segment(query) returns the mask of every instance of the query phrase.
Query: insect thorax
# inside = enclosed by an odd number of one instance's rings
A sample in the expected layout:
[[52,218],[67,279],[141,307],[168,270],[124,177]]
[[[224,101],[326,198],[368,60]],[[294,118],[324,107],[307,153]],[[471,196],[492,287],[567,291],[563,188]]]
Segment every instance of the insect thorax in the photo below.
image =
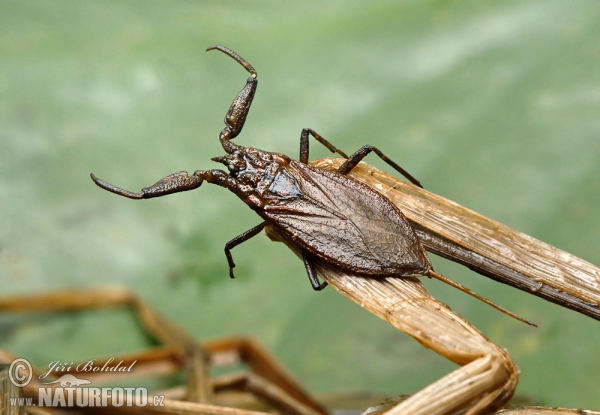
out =
[[241,147],[229,155],[223,157],[219,160],[228,167],[232,184],[229,188],[251,206],[262,208],[268,199],[269,202],[303,196],[296,181],[286,169],[289,165],[290,159],[283,154],[266,152],[255,148],[245,148]]

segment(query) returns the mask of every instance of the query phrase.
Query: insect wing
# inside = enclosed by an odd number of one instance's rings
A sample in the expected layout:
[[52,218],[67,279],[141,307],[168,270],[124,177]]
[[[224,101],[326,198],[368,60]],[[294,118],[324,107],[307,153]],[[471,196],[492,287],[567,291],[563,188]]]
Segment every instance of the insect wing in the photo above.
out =
[[[431,265],[407,220],[397,207],[376,191],[343,175],[317,169],[302,163],[291,161],[288,167],[280,171],[274,183],[287,182],[285,195],[278,194],[279,184],[271,187],[268,198],[274,202],[266,204],[261,215],[285,232],[294,242],[315,256],[346,269],[369,275],[422,275]],[[297,197],[289,197],[291,192]]]

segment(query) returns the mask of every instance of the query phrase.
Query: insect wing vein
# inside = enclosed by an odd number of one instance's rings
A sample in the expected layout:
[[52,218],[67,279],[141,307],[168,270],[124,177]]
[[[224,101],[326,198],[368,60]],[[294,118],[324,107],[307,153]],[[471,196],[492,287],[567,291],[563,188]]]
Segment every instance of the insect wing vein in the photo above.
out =
[[316,169],[304,164],[292,161],[289,166],[289,173],[294,176],[301,187],[303,197],[282,201],[277,204],[265,206],[264,217],[286,232],[290,237],[304,249],[327,261],[332,261],[345,269],[371,275],[399,274],[406,275],[418,275],[428,268],[429,262],[407,221],[399,210],[380,194],[344,176]]

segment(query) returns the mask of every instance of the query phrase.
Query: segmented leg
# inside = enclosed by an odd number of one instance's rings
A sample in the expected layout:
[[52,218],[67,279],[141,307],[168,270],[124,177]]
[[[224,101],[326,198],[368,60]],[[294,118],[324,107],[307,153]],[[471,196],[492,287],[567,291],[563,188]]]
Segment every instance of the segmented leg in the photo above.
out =
[[329,149],[332,153],[336,153],[340,155],[345,158],[349,158],[345,153],[338,149],[325,139],[313,130],[309,128],[304,128],[301,133],[300,144],[300,155],[299,160],[303,163],[308,164],[309,158],[309,134],[311,135],[319,142]]
[[405,170],[375,147],[369,145],[365,145],[357,151],[351,156],[348,159],[338,170],[338,172],[345,175],[350,171],[367,155],[372,152],[375,152],[381,159],[400,173],[411,182],[417,186],[422,188],[423,187],[417,179],[416,179]]
[[163,196],[174,193],[192,190],[198,188],[205,181],[225,187],[227,187],[227,174],[220,170],[214,170],[204,171],[198,170],[190,176],[187,172],[183,171],[172,174],[160,180],[150,187],[145,188],[139,193],[132,192],[119,188],[104,181],[91,174],[92,180],[100,187],[110,192],[132,199],[145,199]]
[[230,155],[240,147],[229,141],[237,136],[241,132],[251,105],[257,86],[257,74],[255,70],[249,63],[236,53],[224,46],[216,45],[208,48],[207,51],[214,50],[219,50],[232,58],[242,65],[251,75],[247,80],[245,87],[241,90],[233,101],[226,115],[225,120],[226,127],[222,131],[220,135],[220,140],[224,150]]
[[231,253],[231,249],[255,236],[262,231],[266,224],[266,222],[264,222],[248,230],[226,243],[224,251],[228,261],[230,278],[235,278],[233,273],[233,269],[235,266]]
[[423,187],[418,180],[417,180],[405,170],[375,147],[368,145],[364,146],[349,157],[345,153],[338,149],[333,145],[313,130],[308,128],[302,130],[300,141],[300,162],[308,164],[309,158],[309,134],[326,147],[332,152],[340,155],[348,160],[338,169],[338,172],[345,175],[350,171],[367,155],[371,152],[375,152],[381,159],[405,177],[416,186]]
[[319,291],[325,288],[329,284],[326,282],[319,282],[317,274],[313,262],[312,257],[306,251],[302,251],[302,257],[307,273],[309,279],[314,290]]

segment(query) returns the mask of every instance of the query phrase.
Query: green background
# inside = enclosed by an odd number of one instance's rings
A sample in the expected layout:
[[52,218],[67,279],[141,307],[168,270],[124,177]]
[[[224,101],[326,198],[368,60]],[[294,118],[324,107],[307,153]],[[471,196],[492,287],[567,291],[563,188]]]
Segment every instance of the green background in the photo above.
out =
[[[0,4],[0,278],[2,295],[110,285],[127,286],[200,339],[248,333],[263,341],[313,393],[366,390],[391,394],[413,393],[456,367],[330,289],[315,294],[309,286],[302,263],[281,244],[274,244],[262,235],[235,249],[238,279],[230,281],[222,248],[228,240],[258,223],[260,219],[232,194],[217,186],[139,203],[102,192],[89,179],[90,171],[113,184],[135,191],[174,171],[218,168],[209,158],[223,154],[218,139],[223,117],[248,74],[233,61],[218,52],[203,53],[208,45],[223,44],[243,55],[258,70],[260,86],[239,143],[297,157],[300,129],[310,126],[348,153],[367,143],[378,146],[421,180],[426,188],[594,263],[600,264],[600,3],[593,1],[435,1],[371,2],[345,1],[288,3],[269,1],[53,1],[3,0]],[[432,292],[510,352],[523,372],[517,392],[545,404],[600,409],[600,323],[487,279],[450,262],[433,257],[436,270],[541,326],[530,328],[438,282],[426,282]],[[0,321],[0,346],[44,366],[55,360],[68,361],[137,350],[145,344],[131,316],[119,310],[57,318],[4,316]],[[328,155],[314,144],[312,158]]]

